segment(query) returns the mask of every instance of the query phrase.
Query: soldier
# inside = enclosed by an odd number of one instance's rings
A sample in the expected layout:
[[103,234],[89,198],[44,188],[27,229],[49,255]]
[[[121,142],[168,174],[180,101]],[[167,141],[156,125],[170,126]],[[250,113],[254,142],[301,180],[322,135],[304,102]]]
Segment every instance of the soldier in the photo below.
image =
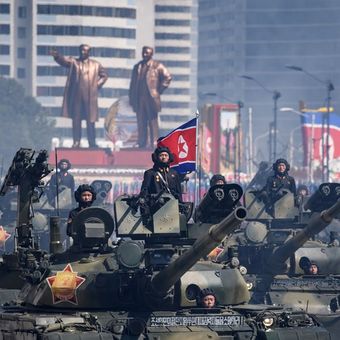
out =
[[69,188],[73,194],[75,187],[75,183],[73,175],[68,172],[71,168],[71,164],[69,160],[67,159],[62,159],[58,162],[57,167],[57,172],[55,173],[51,176],[50,185],[54,186],[55,188],[58,184],[59,187],[62,186]]
[[[137,116],[138,140],[138,148],[144,148],[147,146],[153,147],[158,138],[158,113],[161,109],[161,105],[160,96],[169,85],[172,79],[170,74],[164,65],[159,62],[152,59],[154,49],[145,45],[142,50],[142,60],[134,66],[132,73],[129,92],[129,102]],[[149,143],[148,140],[148,129],[149,131]]]
[[197,298],[196,299],[198,307],[200,307],[210,309],[216,307],[217,301],[216,296],[213,290],[209,288],[206,288],[201,290]]
[[210,180],[210,187],[214,186],[215,185],[220,185],[227,184],[226,180],[224,176],[220,174],[215,174],[215,176],[214,174]]
[[281,158],[282,159],[277,159],[273,165],[274,175],[267,179],[266,188],[266,192],[268,196],[269,202],[272,204],[285,195],[284,190],[288,190],[296,196],[296,187],[294,178],[288,175],[288,171],[290,170],[290,165],[285,159]]
[[67,234],[68,236],[72,236],[72,224],[74,219],[80,211],[92,205],[96,198],[96,193],[93,187],[87,184],[81,184],[74,193],[75,199],[78,203],[78,207],[70,211],[67,226]]
[[80,147],[81,133],[81,121],[86,119],[87,125],[87,135],[89,146],[93,148],[97,147],[95,140],[95,122],[99,119],[98,106],[98,91],[104,84],[108,77],[107,73],[100,63],[94,60],[89,58],[91,47],[85,44],[79,45],[79,58],[65,57],[59,54],[57,50],[52,50],[50,53],[58,64],[69,69],[64,95],[62,116],[72,118],[73,136],[73,147],[77,148]]
[[157,194],[162,192],[171,194],[182,203],[182,196],[180,180],[179,174],[175,170],[170,168],[170,164],[173,160],[173,155],[167,147],[157,147],[152,155],[152,159],[154,164],[153,168],[150,169],[144,172],[144,177],[141,188],[140,196],[145,198],[152,194]]

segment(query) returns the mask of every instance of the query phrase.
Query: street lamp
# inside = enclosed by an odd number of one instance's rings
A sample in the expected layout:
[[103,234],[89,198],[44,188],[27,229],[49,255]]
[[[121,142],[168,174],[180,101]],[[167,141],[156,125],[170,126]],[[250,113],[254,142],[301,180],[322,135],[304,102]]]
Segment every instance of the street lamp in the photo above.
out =
[[[311,78],[320,83],[326,85],[327,94],[326,103],[327,108],[326,117],[323,113],[322,120],[322,181],[329,182],[329,175],[330,171],[329,168],[330,154],[329,156],[330,150],[329,140],[330,134],[330,122],[331,100],[331,93],[334,89],[334,86],[330,80],[325,81],[317,77],[313,74],[305,70],[301,67],[293,65],[286,65],[285,67],[292,70],[305,73],[307,75]],[[324,130],[325,120],[326,122],[326,127],[327,131],[326,136],[326,144],[324,138]],[[326,166],[324,162],[325,156],[325,149],[326,151]]]
[[[273,96],[274,107],[273,108],[273,117],[274,115],[273,124],[273,155],[270,155],[269,159],[274,162],[276,160],[277,152],[277,104],[278,100],[281,96],[280,92],[276,90],[271,90],[266,87],[260,82],[256,79],[250,76],[245,75],[241,75],[240,77],[245,79],[254,81],[256,83],[263,89],[267,92],[271,93]],[[270,145],[271,147],[271,142]]]
[[[237,104],[237,142],[238,146],[237,153],[237,160],[238,162],[236,163],[236,143],[233,145],[235,145],[234,154],[235,159],[234,166],[235,164],[234,173],[234,178],[236,181],[236,172],[238,175],[238,179],[240,182],[241,164],[241,109],[242,109],[244,105],[242,101],[237,101],[231,100],[228,98],[224,96],[218,95],[217,93],[213,92],[202,93],[205,96],[218,97],[231,103],[236,104]],[[237,163],[237,168],[236,170],[236,165]]]
[[[314,132],[315,118],[315,114],[313,111],[312,113],[311,135],[311,137],[309,140],[308,155],[307,154],[308,162],[308,167],[309,181],[312,182],[314,181],[313,165],[314,157],[314,149],[315,141]],[[281,112],[291,112],[300,116],[301,117],[308,117],[308,115],[289,107],[288,107],[279,108]],[[298,129],[296,128],[292,130],[291,135],[295,129]]]

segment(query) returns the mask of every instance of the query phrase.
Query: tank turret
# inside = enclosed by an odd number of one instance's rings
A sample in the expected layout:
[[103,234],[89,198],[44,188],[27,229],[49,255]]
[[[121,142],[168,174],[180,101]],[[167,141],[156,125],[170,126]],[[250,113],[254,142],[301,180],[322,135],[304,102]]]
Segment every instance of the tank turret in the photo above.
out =
[[251,302],[287,306],[293,308],[307,310],[314,313],[321,319],[337,317],[332,310],[338,310],[334,303],[340,293],[340,270],[338,265],[340,258],[340,246],[335,234],[328,242],[319,239],[319,235],[331,224],[337,225],[340,209],[340,183],[323,183],[312,196],[297,201],[291,193],[287,192],[282,197],[274,203],[274,208],[269,211],[266,206],[266,202],[258,191],[246,192],[245,198],[249,214],[242,226],[226,243],[226,247],[217,260],[223,262],[236,257],[247,272],[245,278],[251,289]]

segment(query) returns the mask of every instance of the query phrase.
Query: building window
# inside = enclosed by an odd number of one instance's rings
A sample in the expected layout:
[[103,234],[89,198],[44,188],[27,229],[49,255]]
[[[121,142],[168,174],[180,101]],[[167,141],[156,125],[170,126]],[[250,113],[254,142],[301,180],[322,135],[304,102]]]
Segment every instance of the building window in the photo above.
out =
[[157,47],[156,48],[156,53],[172,53],[185,54],[189,54],[190,52],[190,48],[188,47],[183,47],[165,46],[159,46]]
[[10,53],[10,46],[8,45],[0,45],[0,55],[9,55]]
[[155,38],[157,39],[164,40],[168,39],[181,40],[190,40],[190,34],[174,33],[155,33]]
[[26,36],[26,28],[24,27],[18,27],[18,32],[17,30],[18,38],[25,38]]
[[21,79],[26,77],[26,73],[24,68],[18,68],[17,71],[17,77]]
[[53,15],[66,15],[89,16],[116,17],[136,19],[136,9],[131,8],[109,7],[90,6],[72,5],[38,5],[38,14]]
[[17,51],[17,57],[21,59],[22,59],[26,58],[26,49],[21,47],[22,48],[18,48]]
[[18,17],[21,18],[26,18],[27,16],[27,8],[23,6],[19,6],[18,9]]
[[167,102],[163,102],[162,105],[163,108],[189,108],[189,104],[188,102],[184,102],[166,101]]
[[9,14],[10,12],[10,5],[8,4],[0,4],[0,14]]
[[179,13],[190,13],[191,8],[187,6],[168,6],[156,5],[155,7],[155,11],[158,12],[165,12],[170,13],[168,12]]
[[0,24],[0,34],[9,34],[10,32],[10,25],[4,24]]
[[168,67],[179,67],[186,68],[190,66],[190,62],[189,61],[185,61],[169,60],[160,60],[162,63]]
[[[93,47],[91,50],[91,55],[95,57],[118,58],[122,58],[135,59],[135,50],[131,49],[119,49],[113,48]],[[79,56],[79,46],[56,46],[57,51],[64,55]],[[43,46],[39,45],[37,48],[37,54],[40,55],[45,56],[49,55],[50,46]]]
[[190,20],[179,20],[173,19],[156,19],[155,21],[155,25],[158,26],[190,26],[191,24]]
[[3,76],[7,75],[7,77],[10,73],[10,66],[8,65],[0,65],[0,75]]
[[93,36],[116,37],[120,37],[124,38],[133,39],[136,37],[135,29],[130,29],[110,27],[104,27],[82,26],[68,26],[46,25],[38,25],[37,31],[38,35],[54,35],[77,36]]

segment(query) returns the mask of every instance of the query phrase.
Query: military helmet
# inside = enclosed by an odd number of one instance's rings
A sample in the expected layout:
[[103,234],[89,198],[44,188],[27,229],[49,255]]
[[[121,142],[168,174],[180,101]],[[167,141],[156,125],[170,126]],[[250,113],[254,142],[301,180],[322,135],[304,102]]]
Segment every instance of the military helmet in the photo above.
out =
[[226,180],[224,176],[220,174],[216,174],[212,176],[210,180],[210,186],[214,186],[219,181],[223,181],[224,184],[226,184]]
[[162,146],[158,146],[152,154],[152,160],[155,164],[159,162],[159,160],[158,158],[161,153],[164,152],[168,153],[169,157],[169,163],[173,162],[174,160],[174,159],[173,155],[168,147]]
[[60,169],[62,163],[67,163],[67,172],[70,168],[71,170],[71,164],[69,160],[67,159],[61,159],[57,164],[57,168]]
[[283,158],[281,158],[277,159],[273,164],[272,167],[275,172],[277,172],[277,169],[278,165],[282,163],[285,164],[286,167],[286,171],[284,172],[288,172],[290,169],[290,165],[287,160]]
[[91,185],[85,184],[81,184],[83,185],[79,185],[79,186],[75,192],[74,194],[75,200],[79,203],[81,203],[81,194],[86,191],[88,191],[92,193],[92,201],[90,202],[94,202],[96,198],[96,193],[94,189]]

